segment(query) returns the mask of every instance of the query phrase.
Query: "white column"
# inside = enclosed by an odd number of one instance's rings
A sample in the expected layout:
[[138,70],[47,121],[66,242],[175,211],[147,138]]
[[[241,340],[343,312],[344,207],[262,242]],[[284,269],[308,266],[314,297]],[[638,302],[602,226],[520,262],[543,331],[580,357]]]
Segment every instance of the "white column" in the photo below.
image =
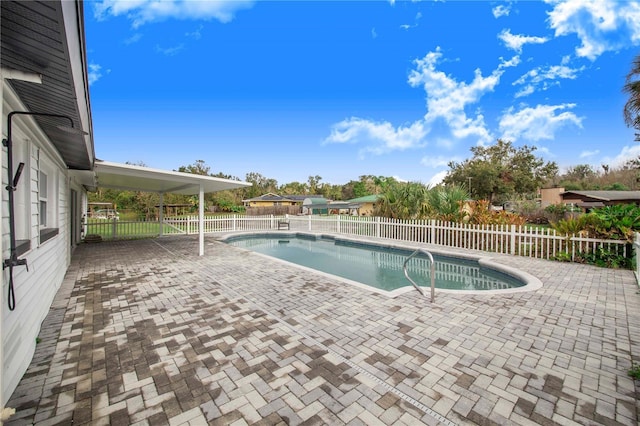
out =
[[204,188],[202,184],[200,184],[199,193],[199,256],[204,256]]
[[164,212],[163,199],[163,195],[162,191],[159,195],[159,237],[163,236],[163,226],[164,216],[163,212]]

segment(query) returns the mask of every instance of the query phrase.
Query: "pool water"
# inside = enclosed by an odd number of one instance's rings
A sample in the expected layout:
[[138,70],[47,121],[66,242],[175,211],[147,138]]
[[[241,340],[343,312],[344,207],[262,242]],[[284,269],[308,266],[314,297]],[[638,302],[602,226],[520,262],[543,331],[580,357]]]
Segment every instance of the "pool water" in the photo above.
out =
[[[411,285],[404,275],[403,264],[412,251],[383,247],[372,244],[347,242],[328,238],[316,238],[312,236],[261,235],[231,237],[225,241],[232,245],[358,282],[383,290],[390,291]],[[515,277],[502,272],[481,266],[477,261],[458,258],[434,255],[436,273],[435,286],[440,289],[463,290],[497,290],[521,287],[526,284]],[[418,255],[408,263],[408,273],[419,286],[430,287],[430,263],[426,256]]]

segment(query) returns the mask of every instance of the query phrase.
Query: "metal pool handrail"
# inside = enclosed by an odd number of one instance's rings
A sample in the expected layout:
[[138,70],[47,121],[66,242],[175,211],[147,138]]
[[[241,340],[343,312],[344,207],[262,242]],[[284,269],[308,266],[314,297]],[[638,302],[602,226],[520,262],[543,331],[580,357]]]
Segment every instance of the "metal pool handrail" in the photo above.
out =
[[431,263],[430,273],[431,283],[431,303],[433,303],[435,299],[435,265],[434,260],[432,254],[428,251],[424,249],[417,249],[409,256],[408,256],[403,265],[403,269],[405,277],[410,281],[416,290],[426,297],[426,295],[422,288],[417,285],[414,280],[410,278],[407,269],[407,265],[410,259],[414,257],[419,253],[425,254],[429,259]]

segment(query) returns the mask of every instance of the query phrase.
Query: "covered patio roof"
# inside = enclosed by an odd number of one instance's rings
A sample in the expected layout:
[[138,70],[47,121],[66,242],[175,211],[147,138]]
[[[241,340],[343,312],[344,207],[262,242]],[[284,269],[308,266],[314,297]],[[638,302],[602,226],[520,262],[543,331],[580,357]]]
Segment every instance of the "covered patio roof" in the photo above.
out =
[[[149,192],[156,192],[161,194],[160,205],[162,205],[162,193],[174,193],[186,195],[199,195],[199,256],[204,255],[204,193],[235,189],[251,185],[250,183],[239,181],[180,172],[163,170],[125,164],[108,162],[96,159],[94,165],[94,170],[96,178],[95,186],[109,188]],[[160,208],[160,221],[162,221],[163,209]]]
[[96,159],[94,167],[97,178],[97,186],[106,188],[163,193],[173,193],[185,195],[196,195],[200,193],[202,186],[202,192],[207,193],[240,188],[252,185],[246,182],[180,172],[163,170],[126,164],[109,162]]

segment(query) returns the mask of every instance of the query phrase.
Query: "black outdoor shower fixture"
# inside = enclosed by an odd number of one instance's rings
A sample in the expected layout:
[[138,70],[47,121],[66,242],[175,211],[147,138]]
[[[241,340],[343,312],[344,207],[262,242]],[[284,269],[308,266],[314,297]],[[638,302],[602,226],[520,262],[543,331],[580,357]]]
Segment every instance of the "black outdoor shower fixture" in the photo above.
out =
[[5,187],[8,192],[9,211],[10,243],[10,257],[3,260],[3,270],[9,267],[8,298],[8,307],[12,312],[15,308],[15,295],[13,279],[13,268],[17,266],[24,265],[28,270],[27,259],[18,259],[15,230],[14,194],[20,179],[25,164],[20,162],[14,174],[13,167],[12,140],[12,119],[14,115],[22,115],[35,116],[65,119],[69,121],[70,126],[56,126],[60,129],[71,133],[86,134],[83,130],[74,128],[73,119],[66,115],[47,113],[24,111],[13,111],[8,114],[8,121],[7,138],[3,139],[2,143],[7,149],[8,160],[7,164],[8,176],[8,185]]

